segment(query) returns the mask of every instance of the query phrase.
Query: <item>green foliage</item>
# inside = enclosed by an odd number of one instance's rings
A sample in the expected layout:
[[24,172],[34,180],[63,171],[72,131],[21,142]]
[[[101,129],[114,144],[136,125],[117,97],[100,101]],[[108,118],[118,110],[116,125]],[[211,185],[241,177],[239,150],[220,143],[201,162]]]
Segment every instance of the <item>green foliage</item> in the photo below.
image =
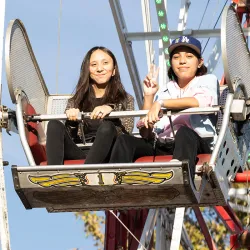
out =
[[[230,233],[225,227],[221,220],[213,208],[205,207],[207,208],[200,208],[201,211],[209,231],[216,245],[218,250],[228,250],[230,249],[229,245]],[[104,235],[102,227],[104,223],[104,216],[101,216],[95,212],[89,212],[85,212],[77,213],[76,216],[84,221],[84,230],[87,237],[93,237],[94,243],[98,250],[103,249],[104,241]],[[185,214],[185,226],[189,236],[194,249],[197,250],[203,250],[208,249],[207,243],[197,220],[193,208],[187,208]],[[240,212],[236,213],[240,220],[243,225],[247,225],[249,217],[246,213]],[[155,250],[155,240],[153,246],[151,250]],[[242,202],[241,206],[242,205],[247,205],[241,201],[237,201],[238,203]],[[155,231],[154,233],[154,241],[156,238]],[[236,188],[240,188],[242,186],[236,186]],[[183,249],[182,247],[179,249]]]
[[[235,212],[240,221],[241,221],[242,225],[249,225],[250,215],[244,212],[238,211]],[[244,200],[237,199],[237,197],[233,197],[235,198],[230,198],[230,201],[241,206],[245,207],[249,207],[247,201],[242,201]],[[240,184],[233,183],[232,186],[234,188],[249,188],[250,183],[238,183]],[[250,202],[250,198],[249,196],[249,200]]]
[[[229,249],[229,235],[224,225],[216,213],[212,208],[202,208],[201,210],[207,226],[212,237],[216,245],[218,250],[224,250]],[[207,242],[206,244],[205,238],[198,223],[194,212],[192,208],[188,208],[185,214],[185,225],[191,241],[193,246],[195,250],[201,250],[208,249]]]
[[101,216],[96,213],[97,212],[83,211],[85,212],[76,213],[76,217],[82,219],[84,223],[84,230],[86,237],[87,237],[91,236],[93,239],[95,243],[94,242],[94,246],[96,246],[98,250],[102,250],[103,249],[104,241],[104,233],[102,232],[102,228],[101,228],[104,223],[104,216]]

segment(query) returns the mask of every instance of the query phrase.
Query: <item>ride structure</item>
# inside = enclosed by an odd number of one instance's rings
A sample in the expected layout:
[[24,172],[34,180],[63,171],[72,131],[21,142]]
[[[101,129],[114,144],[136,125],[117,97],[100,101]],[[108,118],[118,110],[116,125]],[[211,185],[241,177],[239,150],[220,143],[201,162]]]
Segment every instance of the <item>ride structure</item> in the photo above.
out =
[[[135,163],[117,164],[97,164],[83,165],[84,160],[66,160],[63,166],[47,166],[45,146],[47,121],[54,119],[66,121],[65,108],[70,95],[50,95],[34,55],[24,24],[18,19],[10,21],[5,38],[5,58],[7,79],[11,100],[17,106],[15,111],[1,105],[1,127],[9,131],[18,132],[29,166],[12,166],[14,188],[26,209],[45,208],[50,212],[77,212],[85,210],[106,210],[105,250],[125,249],[150,249],[152,245],[152,235],[156,226],[156,250],[179,249],[180,243],[184,249],[194,249],[183,224],[185,207],[193,207],[196,216],[209,249],[216,249],[216,242],[212,239],[199,207],[213,207],[231,233],[231,250],[241,246],[249,247],[249,235],[237,218],[228,201],[230,195],[232,195],[231,183],[239,181],[247,182],[249,173],[247,164],[250,147],[250,132],[249,112],[250,86],[248,82],[250,63],[249,52],[245,39],[243,30],[240,19],[248,3],[244,6],[235,4],[224,8],[221,24],[221,48],[226,84],[221,86],[221,97],[219,106],[208,108],[192,108],[178,111],[170,110],[165,114],[169,117],[174,114],[218,114],[218,138],[212,154],[198,155],[195,180],[191,179],[188,161],[170,162],[172,156],[141,157]],[[143,99],[141,83],[132,46],[132,40],[145,39],[148,65],[153,61],[153,49],[150,40],[155,39],[159,40],[160,60],[163,69],[160,76],[161,86],[166,80],[166,72],[168,65],[168,47],[170,39],[180,35],[200,36],[202,31],[184,31],[190,1],[182,1],[183,9],[178,32],[168,31],[166,7],[164,1],[156,0],[155,4],[158,15],[160,32],[151,32],[148,17],[149,6],[147,1],[142,1],[144,13],[144,33],[128,33],[119,0],[109,0],[110,5],[134,89],[139,108]],[[10,249],[8,230],[8,224],[3,169],[0,163],[1,204],[0,209],[1,237],[2,249]],[[148,111],[120,111],[111,113],[108,118],[144,116]],[[213,69],[217,60],[210,59],[209,69]],[[89,117],[90,113],[81,113],[79,120]],[[92,145],[79,145],[79,147],[88,147]]]

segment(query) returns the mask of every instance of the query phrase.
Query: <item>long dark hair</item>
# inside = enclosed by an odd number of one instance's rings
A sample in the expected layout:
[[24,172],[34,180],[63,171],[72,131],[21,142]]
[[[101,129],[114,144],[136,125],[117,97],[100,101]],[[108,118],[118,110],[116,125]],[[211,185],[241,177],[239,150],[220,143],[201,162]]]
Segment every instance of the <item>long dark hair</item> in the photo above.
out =
[[[203,63],[202,66],[199,68],[197,70],[195,75],[197,76],[201,76],[207,74],[207,68]],[[169,79],[174,81],[178,83],[178,79],[171,66],[168,71],[168,75]],[[192,53],[199,59],[201,59],[201,56],[193,50]],[[174,50],[170,55],[170,63],[172,60],[172,58],[174,54]]]
[[77,84],[75,89],[75,93],[71,99],[73,102],[75,108],[79,108],[82,111],[92,111],[94,107],[94,102],[96,98],[94,90],[90,81],[90,74],[89,70],[90,62],[90,58],[93,52],[97,50],[101,50],[106,53],[112,58],[114,66],[115,71],[115,75],[111,77],[110,81],[106,88],[105,93],[102,99],[102,104],[121,104],[122,111],[126,109],[126,105],[127,93],[124,88],[121,82],[119,70],[116,59],[113,53],[108,49],[101,46],[97,46],[90,49],[85,56],[82,63],[81,67],[80,76]]

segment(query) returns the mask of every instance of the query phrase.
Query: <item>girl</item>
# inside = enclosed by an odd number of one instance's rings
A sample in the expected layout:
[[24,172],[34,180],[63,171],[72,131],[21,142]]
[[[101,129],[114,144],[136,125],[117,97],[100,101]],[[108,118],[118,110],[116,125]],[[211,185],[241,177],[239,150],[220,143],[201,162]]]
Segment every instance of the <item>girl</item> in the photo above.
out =
[[[59,121],[53,120],[48,123],[47,134],[47,141],[46,148],[48,165],[59,165],[63,164],[64,160],[85,159],[85,164],[103,163],[108,161],[112,147],[116,139],[119,134],[128,134],[132,132],[133,126],[133,118],[102,120],[113,110],[134,110],[134,102],[133,97],[126,92],[121,82],[119,71],[116,59],[111,51],[104,47],[94,47],[88,51],[82,63],[80,75],[74,96],[68,102],[66,112],[68,119],[65,124]],[[91,119],[84,119],[83,124],[76,121],[79,111],[87,112],[92,111],[91,115]],[[93,142],[91,149],[81,149],[75,144],[83,141],[88,142]]]
[[[173,132],[169,119],[165,116],[159,122],[159,112],[161,108],[172,109],[183,109],[195,107],[208,107],[218,104],[219,90],[219,85],[216,77],[210,74],[206,75],[208,69],[204,66],[201,54],[201,45],[199,41],[192,37],[183,36],[174,40],[169,47],[169,51],[171,67],[168,72],[168,76],[171,81],[167,83],[166,88],[158,94],[155,99],[155,95],[158,90],[158,84],[156,81],[158,74],[158,69],[152,66],[150,72],[144,80],[144,102],[143,109],[149,110],[147,116],[140,120],[137,125],[140,130],[141,138],[137,138],[127,135],[122,135],[116,142],[113,148],[110,160],[111,163],[118,163],[133,162],[138,158],[143,156],[164,155],[173,154],[173,159],[182,160],[189,160],[191,174],[194,176],[197,154],[206,153],[210,153],[214,143],[216,119],[215,115],[180,115],[172,116],[173,128]],[[204,136],[209,136],[210,139],[203,139]],[[154,141],[156,137],[156,144],[154,149]],[[153,134],[153,127],[155,132]]]

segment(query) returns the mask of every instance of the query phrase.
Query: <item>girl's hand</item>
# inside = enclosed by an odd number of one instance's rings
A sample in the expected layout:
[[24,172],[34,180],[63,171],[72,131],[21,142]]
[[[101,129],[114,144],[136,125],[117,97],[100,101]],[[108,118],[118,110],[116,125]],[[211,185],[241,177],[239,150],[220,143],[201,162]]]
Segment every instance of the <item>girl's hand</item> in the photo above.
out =
[[142,118],[137,122],[136,127],[139,129],[143,128],[144,126],[145,128],[145,118],[147,117],[144,117]]
[[78,115],[80,111],[79,109],[72,108],[67,110],[66,111],[66,115],[69,120],[71,120],[76,121],[78,117]]
[[148,125],[153,125],[160,120],[159,115],[159,113],[161,109],[161,105],[158,101],[154,102],[147,115],[144,120],[144,124],[147,129],[150,126]]
[[154,128],[153,124],[148,124],[148,128],[145,127],[145,121],[146,117],[144,117],[140,119],[137,123],[137,127],[139,130],[139,132],[142,138],[146,138],[148,139],[153,138],[154,135],[152,131],[153,131],[153,126]]
[[101,119],[105,117],[107,115],[113,110],[110,106],[106,105],[101,105],[103,106],[99,106],[95,107],[95,108],[92,112],[90,116],[91,119]]
[[150,66],[150,71],[147,75],[143,82],[144,84],[144,95],[155,95],[159,88],[159,86],[157,80],[159,72],[159,67],[156,67],[156,65],[152,64]]

